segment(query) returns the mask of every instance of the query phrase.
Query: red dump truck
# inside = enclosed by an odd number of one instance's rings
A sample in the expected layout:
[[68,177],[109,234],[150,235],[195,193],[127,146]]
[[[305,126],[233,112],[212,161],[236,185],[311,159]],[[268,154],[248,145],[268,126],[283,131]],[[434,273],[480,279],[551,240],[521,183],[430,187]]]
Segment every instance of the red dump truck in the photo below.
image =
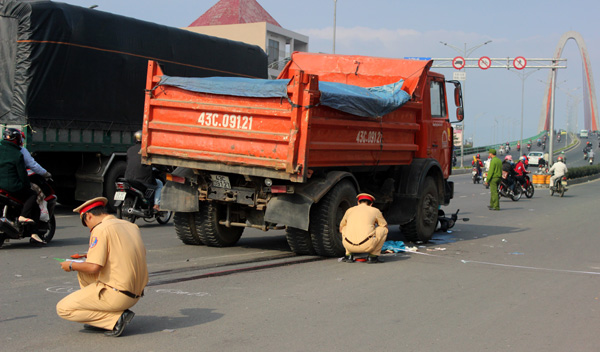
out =
[[453,132],[449,119],[445,83],[453,83],[457,118],[463,120],[462,97],[459,81],[445,81],[443,75],[429,71],[433,61],[408,60],[306,53],[295,53],[277,80],[222,78],[185,78],[164,76],[156,63],[149,61],[141,153],[143,163],[177,166],[163,190],[161,208],[175,211],[174,222],[177,235],[187,245],[230,246],[237,243],[245,227],[285,230],[288,243],[295,253],[328,256],[340,256],[345,254],[338,226],[346,210],[356,204],[356,195],[361,192],[372,193],[389,224],[399,224],[406,240],[428,242],[436,228],[439,205],[448,205],[453,195],[453,183],[449,181],[453,143]]

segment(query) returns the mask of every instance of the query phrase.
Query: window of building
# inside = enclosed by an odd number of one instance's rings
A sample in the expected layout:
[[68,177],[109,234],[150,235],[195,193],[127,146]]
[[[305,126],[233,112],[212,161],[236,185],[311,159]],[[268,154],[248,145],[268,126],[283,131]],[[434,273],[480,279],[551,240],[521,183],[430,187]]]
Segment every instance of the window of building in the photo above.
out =
[[[275,40],[271,39],[269,39],[268,44],[268,53],[267,51],[268,57],[268,63],[271,64],[274,62],[279,61],[279,42]],[[276,69],[278,68],[273,67]]]

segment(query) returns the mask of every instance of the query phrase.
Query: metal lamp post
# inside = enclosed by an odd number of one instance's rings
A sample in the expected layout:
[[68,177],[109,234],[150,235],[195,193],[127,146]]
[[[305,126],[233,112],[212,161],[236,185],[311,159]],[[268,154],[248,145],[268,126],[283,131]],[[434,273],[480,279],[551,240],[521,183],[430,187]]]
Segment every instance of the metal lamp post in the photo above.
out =
[[337,0],[334,0],[334,7],[333,26],[333,54],[335,54],[336,35],[336,16]]
[[[453,49],[463,56],[463,58],[467,58],[471,53],[480,47],[492,42],[492,39],[485,42],[472,47],[467,50],[467,45],[468,44],[464,43],[464,49],[461,49],[453,45],[440,41],[440,43]],[[463,168],[464,160],[464,141],[461,144],[461,162],[460,164]],[[463,84],[463,108],[466,94],[466,79]],[[465,131],[464,120],[461,123],[462,132],[463,140],[465,135]],[[466,67],[462,69],[464,69],[466,73]]]

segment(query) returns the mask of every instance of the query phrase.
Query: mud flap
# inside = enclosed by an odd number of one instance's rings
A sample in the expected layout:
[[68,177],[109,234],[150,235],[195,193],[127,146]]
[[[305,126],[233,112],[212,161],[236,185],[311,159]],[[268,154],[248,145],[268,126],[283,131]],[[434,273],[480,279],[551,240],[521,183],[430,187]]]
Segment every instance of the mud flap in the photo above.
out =
[[266,222],[275,223],[281,225],[285,225],[303,230],[308,231],[309,227],[310,209],[313,203],[313,199],[298,193],[296,194],[288,194],[275,196],[268,202],[264,218]]

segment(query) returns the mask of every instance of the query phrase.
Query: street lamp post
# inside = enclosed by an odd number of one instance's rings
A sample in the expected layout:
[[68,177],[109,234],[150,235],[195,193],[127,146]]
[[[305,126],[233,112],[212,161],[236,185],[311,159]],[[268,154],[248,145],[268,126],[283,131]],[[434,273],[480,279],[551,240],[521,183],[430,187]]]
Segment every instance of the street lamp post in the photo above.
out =
[[334,0],[334,7],[333,26],[333,54],[335,54],[336,35],[336,16],[337,0]]
[[[463,50],[453,45],[440,41],[440,43],[453,49],[463,56],[464,60],[474,51],[480,47],[492,42],[492,39],[485,42],[472,47],[467,50],[467,43],[464,43],[464,48]],[[460,164],[463,168],[464,160],[464,144],[465,128],[464,119],[461,123],[463,141],[461,144],[461,162]],[[465,104],[466,88],[466,78],[463,84],[463,90],[462,94],[463,100],[463,109]],[[463,68],[466,73],[466,66]]]

